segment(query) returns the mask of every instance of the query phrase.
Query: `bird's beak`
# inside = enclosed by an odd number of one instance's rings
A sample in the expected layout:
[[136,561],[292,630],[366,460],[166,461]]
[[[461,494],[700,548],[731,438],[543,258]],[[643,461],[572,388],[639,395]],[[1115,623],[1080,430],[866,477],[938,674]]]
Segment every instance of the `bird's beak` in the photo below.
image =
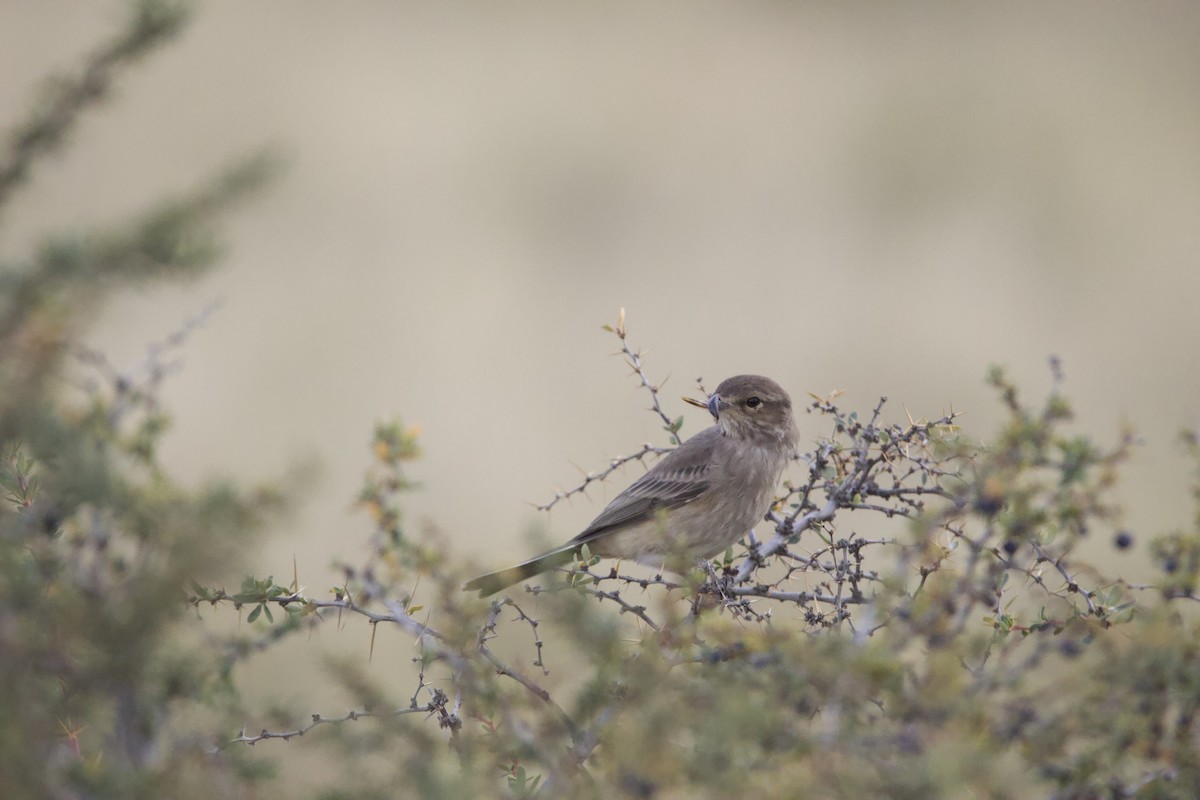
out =
[[715,420],[718,416],[720,400],[719,395],[713,394],[708,399],[707,403],[687,397],[682,398],[685,402],[694,406],[708,410]]

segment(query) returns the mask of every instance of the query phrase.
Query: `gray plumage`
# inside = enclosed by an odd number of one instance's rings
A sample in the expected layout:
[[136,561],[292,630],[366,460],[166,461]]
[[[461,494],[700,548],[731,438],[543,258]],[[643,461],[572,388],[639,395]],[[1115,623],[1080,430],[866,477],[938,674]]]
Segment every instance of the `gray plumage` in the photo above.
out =
[[747,533],[767,513],[785,465],[794,453],[798,439],[789,396],[776,382],[761,376],[741,375],[722,382],[706,404],[718,423],[696,434],[666,456],[610,502],[584,531],[562,546],[513,567],[473,579],[463,587],[486,596],[539,573],[571,562],[584,543],[593,555],[632,560],[657,567],[683,566],[719,554]]

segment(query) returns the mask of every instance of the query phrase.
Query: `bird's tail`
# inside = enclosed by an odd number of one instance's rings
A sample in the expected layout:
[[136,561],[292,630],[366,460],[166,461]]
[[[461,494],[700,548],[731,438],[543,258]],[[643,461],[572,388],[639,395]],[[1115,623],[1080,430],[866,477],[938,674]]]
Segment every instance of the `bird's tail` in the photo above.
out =
[[520,564],[501,570],[483,575],[468,581],[463,588],[467,591],[478,591],[481,598],[495,593],[511,585],[551,569],[572,562],[577,547],[568,546],[541,555]]

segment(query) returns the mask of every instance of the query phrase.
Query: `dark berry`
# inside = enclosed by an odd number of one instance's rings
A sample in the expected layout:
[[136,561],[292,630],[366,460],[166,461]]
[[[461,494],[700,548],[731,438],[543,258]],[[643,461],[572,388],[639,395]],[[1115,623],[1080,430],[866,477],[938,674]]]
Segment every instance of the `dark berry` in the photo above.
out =
[[1133,543],[1133,535],[1126,531],[1119,531],[1114,538],[1114,544],[1118,549],[1123,550],[1128,549]]
[[976,500],[975,506],[977,511],[985,516],[992,516],[998,512],[1003,506],[1003,498],[986,495],[980,495]]
[[1005,485],[997,478],[993,476],[986,479],[979,488],[975,501],[975,507],[982,514],[986,516],[993,516],[1004,507],[1005,499]]

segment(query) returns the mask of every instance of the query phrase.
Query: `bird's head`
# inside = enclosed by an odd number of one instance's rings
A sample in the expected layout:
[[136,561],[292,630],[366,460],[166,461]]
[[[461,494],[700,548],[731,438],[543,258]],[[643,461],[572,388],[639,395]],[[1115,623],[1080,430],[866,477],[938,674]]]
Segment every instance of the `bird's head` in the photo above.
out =
[[688,403],[708,409],[725,435],[745,439],[770,439],[795,445],[798,439],[789,395],[780,385],[768,378],[756,375],[739,375],[723,381],[704,403],[688,398],[684,398]]

